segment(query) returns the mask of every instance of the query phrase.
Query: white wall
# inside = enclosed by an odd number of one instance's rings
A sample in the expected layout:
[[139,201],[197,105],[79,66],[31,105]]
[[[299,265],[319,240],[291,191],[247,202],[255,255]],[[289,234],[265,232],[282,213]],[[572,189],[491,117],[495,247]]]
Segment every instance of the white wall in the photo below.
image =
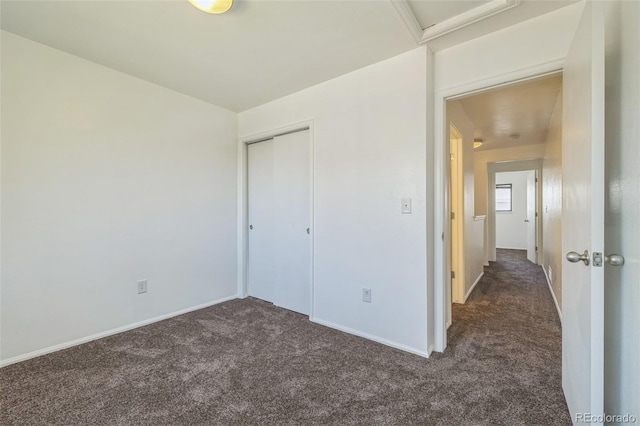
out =
[[566,56],[582,10],[582,4],[578,3],[535,18],[453,47],[435,53],[435,87],[437,91],[459,88],[463,89],[468,84],[484,80],[496,80],[494,84],[509,81],[500,79],[501,75],[556,61],[562,61]]
[[484,222],[474,220],[475,203],[474,158],[474,126],[466,114],[459,101],[447,101],[447,119],[453,123],[462,136],[462,150],[463,180],[462,184],[463,196],[463,207],[462,212],[458,212],[463,221],[464,234],[464,272],[463,276],[464,282],[464,288],[463,295],[467,295],[472,286],[483,272],[484,256],[484,232],[477,229],[484,226]]
[[506,172],[496,173],[496,185],[501,184],[512,184],[512,212],[496,212],[496,247],[501,248],[527,250],[527,225],[524,221],[527,217],[527,175],[531,172],[527,171],[519,171],[517,172]]
[[638,78],[640,74],[640,3],[636,1],[621,2],[607,2],[606,25],[606,87],[605,146],[607,202],[605,224],[605,250],[607,254],[616,253],[624,255],[626,263],[621,267],[605,266],[605,413],[610,414],[631,414],[640,422],[640,319],[640,225],[638,221],[640,214],[640,169],[638,165],[640,157],[640,82]]
[[[236,114],[11,34],[2,32],[2,244],[1,359],[6,362],[37,351],[183,309],[236,295]],[[138,295],[135,285],[138,279],[148,279],[148,294]]]
[[543,237],[542,252],[542,263],[553,292],[559,311],[561,311],[562,279],[562,265],[564,261],[564,256],[562,252],[562,91],[558,96],[552,117],[549,131],[545,145],[545,151],[543,163],[542,184],[542,205],[541,212]]
[[465,301],[469,296],[477,283],[484,273],[485,254],[484,250],[485,242],[485,228],[486,216],[477,216],[474,217],[468,232],[469,237],[466,241],[467,255],[467,264],[469,280],[467,280],[465,294]]
[[[409,52],[241,113],[239,117],[239,135],[245,137],[311,119],[314,123],[314,320],[421,354],[427,353],[427,206],[426,201],[427,159],[426,155],[427,107],[427,52],[424,47]],[[412,215],[400,214],[400,200],[407,197],[412,198]],[[362,303],[362,287],[372,288],[372,303]]]

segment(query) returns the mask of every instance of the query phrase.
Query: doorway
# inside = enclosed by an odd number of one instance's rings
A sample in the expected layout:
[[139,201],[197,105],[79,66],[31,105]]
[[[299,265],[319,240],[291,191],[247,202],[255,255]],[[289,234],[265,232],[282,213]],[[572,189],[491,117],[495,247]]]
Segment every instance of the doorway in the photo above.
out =
[[[442,138],[441,151],[443,166],[435,168],[441,172],[444,185],[442,217],[436,216],[436,227],[442,226],[442,263],[437,259],[435,295],[437,299],[443,301],[443,312],[436,303],[436,336],[434,348],[446,348],[446,332],[451,320],[450,307],[455,297],[455,286],[451,286],[450,276],[455,260],[455,230],[451,228],[455,191],[455,178],[450,174],[455,165],[451,160],[450,123],[454,121],[457,129],[462,133],[464,156],[469,160],[463,160],[462,185],[458,183],[457,188],[461,191],[465,210],[463,248],[465,267],[464,300],[470,295],[481,277],[483,267],[496,260],[495,227],[496,223],[495,200],[495,173],[509,171],[536,170],[529,178],[534,185],[530,203],[521,219],[527,241],[521,249],[528,249],[529,257],[534,264],[542,264],[541,187],[534,188],[542,183],[542,167],[551,119],[562,106],[557,100],[561,98],[562,76],[561,71],[551,70],[546,73],[531,76],[521,75],[508,83],[490,84],[461,92],[441,92],[442,108],[437,108],[436,115],[442,114],[445,131]],[[545,121],[547,127],[540,126],[540,121]],[[475,227],[480,228],[476,234]]]
[[[450,278],[451,282],[448,287],[450,292],[449,299],[453,303],[464,303],[464,248],[463,205],[463,178],[461,175],[463,171],[462,156],[462,135],[452,123],[449,127],[450,155],[450,223],[451,257]],[[449,326],[451,322],[450,315],[447,322]]]
[[495,233],[496,249],[522,250],[526,252],[527,259],[534,264],[538,264],[538,255],[541,244],[539,233],[540,228],[538,211],[539,207],[539,169],[499,172],[495,174],[495,186],[487,189],[494,192],[495,205]]
[[[542,194],[541,183],[542,179],[543,159],[538,159],[515,161],[501,161],[487,164],[487,183],[488,205],[492,207],[487,211],[488,227],[488,257],[490,261],[497,261],[496,248],[517,249],[526,250],[528,260],[535,264],[542,265],[543,240],[542,223]],[[515,212],[498,211],[505,208],[498,206],[497,189],[500,184],[511,184],[511,196],[519,197],[518,204]],[[500,240],[499,229],[501,219],[508,237]]]

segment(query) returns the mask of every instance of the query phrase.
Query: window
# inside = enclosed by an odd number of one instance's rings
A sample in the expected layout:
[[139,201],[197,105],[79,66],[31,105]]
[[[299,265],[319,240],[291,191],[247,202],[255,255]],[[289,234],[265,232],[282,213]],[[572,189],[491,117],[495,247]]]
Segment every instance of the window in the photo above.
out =
[[495,193],[496,207],[497,212],[512,212],[512,184],[497,184]]

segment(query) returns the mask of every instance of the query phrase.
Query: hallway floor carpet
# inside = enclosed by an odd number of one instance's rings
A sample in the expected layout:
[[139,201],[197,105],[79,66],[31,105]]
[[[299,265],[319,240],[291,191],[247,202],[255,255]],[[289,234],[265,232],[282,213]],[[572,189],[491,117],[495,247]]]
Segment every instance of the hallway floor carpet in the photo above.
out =
[[202,425],[269,424],[492,425],[571,425],[561,386],[561,328],[542,270],[525,259],[521,251],[500,251],[498,261],[489,266],[466,304],[453,306],[453,324],[449,330],[449,348],[426,359],[312,323],[305,317],[253,298],[231,301],[0,369],[0,425]]

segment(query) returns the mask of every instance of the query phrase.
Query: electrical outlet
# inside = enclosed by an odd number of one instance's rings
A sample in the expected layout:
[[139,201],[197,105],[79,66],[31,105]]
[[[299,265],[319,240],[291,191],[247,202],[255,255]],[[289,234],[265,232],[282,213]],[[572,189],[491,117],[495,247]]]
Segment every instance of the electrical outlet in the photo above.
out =
[[404,198],[402,199],[401,200],[401,214],[411,214],[411,198]]
[[363,302],[370,303],[371,303],[372,294],[372,290],[369,288],[363,288],[362,291]]
[[147,291],[147,280],[140,280],[138,281],[137,282],[137,288],[138,294],[146,293]]

